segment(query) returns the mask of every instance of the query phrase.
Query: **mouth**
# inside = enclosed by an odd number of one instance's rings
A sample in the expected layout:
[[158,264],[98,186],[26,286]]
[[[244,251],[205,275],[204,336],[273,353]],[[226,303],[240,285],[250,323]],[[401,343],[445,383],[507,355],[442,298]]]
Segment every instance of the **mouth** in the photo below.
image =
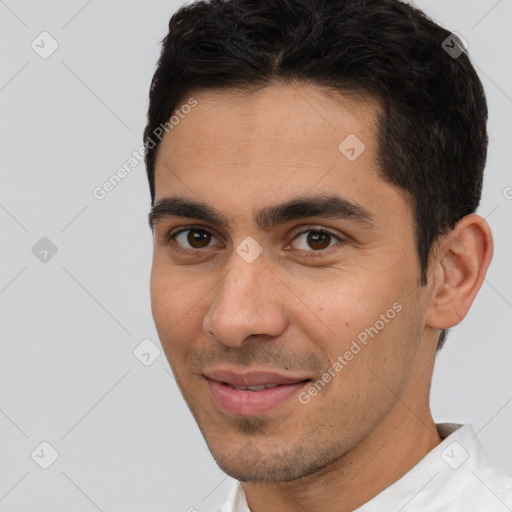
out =
[[213,370],[204,373],[212,399],[216,406],[224,412],[232,415],[250,417],[258,416],[269,412],[283,405],[298,395],[302,388],[312,380],[304,375],[295,377],[267,371],[239,373],[229,370]]
[[271,389],[280,385],[280,384],[255,385],[251,386],[235,386],[229,383],[224,382],[220,383],[223,384],[234,389],[248,391],[262,391],[266,389]]

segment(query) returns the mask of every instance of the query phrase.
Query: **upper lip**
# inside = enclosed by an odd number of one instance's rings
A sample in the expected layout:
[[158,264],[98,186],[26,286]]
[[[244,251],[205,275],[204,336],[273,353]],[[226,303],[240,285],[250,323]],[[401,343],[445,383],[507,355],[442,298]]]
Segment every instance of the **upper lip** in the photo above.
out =
[[238,372],[231,370],[210,370],[203,373],[206,378],[239,387],[240,386],[278,385],[293,384],[307,380],[311,380],[307,377],[301,376],[289,376],[270,371],[260,371]]

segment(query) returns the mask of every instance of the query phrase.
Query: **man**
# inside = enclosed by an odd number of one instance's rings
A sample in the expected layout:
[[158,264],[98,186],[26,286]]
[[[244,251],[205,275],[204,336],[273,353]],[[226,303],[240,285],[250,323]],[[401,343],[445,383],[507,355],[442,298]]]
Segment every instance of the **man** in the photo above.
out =
[[447,330],[462,321],[480,288],[492,256],[492,236],[486,220],[475,214],[480,198],[487,145],[487,109],[483,89],[460,40],[412,6],[397,0],[213,0],[184,6],[172,17],[152,85],[145,138],[147,170],[152,198],[150,221],[154,234],[154,255],[151,279],[152,310],[158,334],[181,391],[221,469],[239,481],[222,512],[371,511],[512,511],[512,480],[496,471],[469,425],[435,424],[428,403],[435,355],[444,342]]

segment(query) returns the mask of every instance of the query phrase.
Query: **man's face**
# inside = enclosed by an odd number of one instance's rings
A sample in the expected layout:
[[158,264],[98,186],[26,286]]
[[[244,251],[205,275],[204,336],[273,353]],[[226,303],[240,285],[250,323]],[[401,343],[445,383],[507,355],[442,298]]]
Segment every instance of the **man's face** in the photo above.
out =
[[[156,204],[170,197],[168,215],[158,215],[154,225],[154,255],[151,279],[152,308],[157,331],[176,379],[212,453],[223,470],[239,480],[288,481],[321,469],[356,447],[397,412],[397,404],[409,396],[424,400],[423,380],[418,376],[427,298],[419,283],[419,270],[410,208],[404,195],[377,174],[377,104],[369,100],[362,103],[341,95],[328,96],[318,87],[304,84],[282,85],[276,83],[249,94],[238,90],[211,90],[194,93],[197,104],[162,140],[156,164]],[[207,218],[204,209],[190,210],[191,202],[207,206]],[[289,203],[311,199],[300,207]]]

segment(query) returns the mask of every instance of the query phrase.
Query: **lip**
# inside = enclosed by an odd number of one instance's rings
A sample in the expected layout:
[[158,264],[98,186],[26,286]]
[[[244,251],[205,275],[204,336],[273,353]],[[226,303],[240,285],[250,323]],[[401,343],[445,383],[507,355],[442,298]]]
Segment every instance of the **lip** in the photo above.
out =
[[273,385],[287,385],[292,384],[310,379],[306,376],[290,376],[270,371],[251,371],[242,373],[227,369],[224,370],[218,369],[216,370],[205,371],[204,374],[209,379],[239,387],[244,386]]
[[[265,371],[255,371],[240,373],[229,370],[211,370],[204,373],[213,401],[220,409],[229,414],[248,417],[261,415],[269,412],[293,398],[297,396],[301,389],[308,384],[311,378],[303,376],[286,376],[275,372]],[[244,390],[239,390],[232,387],[253,386],[260,386],[263,385],[271,385],[275,387],[258,391]]]

